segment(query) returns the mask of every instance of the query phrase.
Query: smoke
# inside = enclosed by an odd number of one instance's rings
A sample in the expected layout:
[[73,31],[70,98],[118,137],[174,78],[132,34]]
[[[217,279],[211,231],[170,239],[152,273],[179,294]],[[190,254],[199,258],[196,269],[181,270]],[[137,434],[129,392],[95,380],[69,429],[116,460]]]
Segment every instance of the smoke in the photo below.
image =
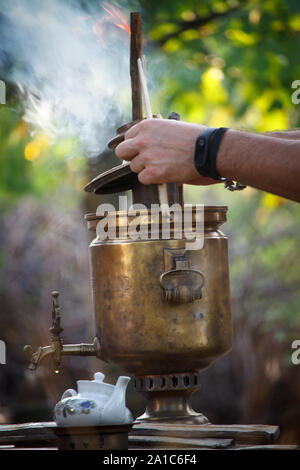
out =
[[117,12],[115,4],[89,2],[87,7],[81,8],[79,1],[53,0],[38,1],[34,0],[1,0],[0,24],[0,67],[6,69],[6,78],[18,85],[23,97],[25,109],[24,118],[30,125],[33,132],[43,130],[53,139],[62,134],[76,135],[79,139],[88,155],[94,156],[103,151],[114,128],[122,119],[122,109],[126,109],[126,102],[130,97],[129,68],[129,45],[130,37],[126,29],[125,20],[129,21],[129,13],[122,9],[117,18],[112,17]]

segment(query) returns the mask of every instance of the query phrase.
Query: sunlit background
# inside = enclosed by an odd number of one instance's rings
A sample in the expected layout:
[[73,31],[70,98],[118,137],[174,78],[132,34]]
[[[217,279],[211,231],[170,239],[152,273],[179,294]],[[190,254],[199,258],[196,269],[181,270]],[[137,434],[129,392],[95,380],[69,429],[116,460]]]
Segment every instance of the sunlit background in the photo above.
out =
[[[35,372],[28,371],[22,350],[26,343],[34,347],[48,344],[51,315],[51,291],[59,289],[64,342],[90,342],[93,337],[93,318],[89,278],[88,255],[89,238],[83,215],[94,210],[105,198],[84,193],[82,188],[92,177],[120,162],[104,145],[120,124],[130,120],[129,39],[127,23],[130,11],[140,11],[144,21],[144,46],[153,112],[167,116],[172,110],[180,113],[182,120],[261,132],[300,127],[300,106],[292,103],[292,82],[300,78],[300,10],[298,0],[243,0],[213,1],[161,0],[133,2],[72,2],[76,7],[72,14],[89,30],[94,47],[84,55],[93,54],[95,68],[90,71],[97,74],[97,62],[109,64],[106,56],[118,57],[127,79],[112,74],[107,64],[107,79],[89,86],[79,80],[76,99],[85,88],[93,102],[83,113],[82,105],[69,109],[63,94],[68,82],[57,84],[59,101],[47,95],[52,78],[35,80],[33,89],[25,89],[29,82],[27,70],[42,57],[40,50],[28,52],[10,46],[18,20],[18,12],[8,36],[2,37],[8,12],[4,2],[0,2],[0,78],[6,82],[6,104],[0,104],[0,267],[0,303],[1,311],[0,338],[7,344],[7,365],[0,365],[0,423],[52,420],[52,408],[64,390],[75,386],[75,380],[91,377],[93,372],[103,369],[113,383],[120,371],[91,358],[64,358],[62,373],[55,377],[51,362],[44,361]],[[229,238],[232,309],[235,337],[232,353],[218,361],[202,374],[202,388],[193,398],[193,406],[215,423],[277,424],[281,426],[281,443],[300,442],[300,367],[291,363],[291,343],[300,337],[299,279],[300,275],[300,215],[299,204],[253,189],[232,193],[219,185],[208,188],[185,186],[185,202],[228,205],[228,221],[222,228]],[[136,416],[143,411],[144,401],[130,387],[128,402]],[[63,40],[72,33],[68,19],[60,44],[52,45],[65,51]],[[19,1],[31,17],[40,6]],[[72,72],[72,63],[63,54],[57,59]],[[33,21],[32,30],[35,39],[44,34]],[[59,119],[53,132],[51,119],[59,109]],[[96,152],[98,134],[104,141]],[[116,196],[106,196],[104,201],[115,202]],[[59,64],[55,63],[56,70],[52,70],[51,75],[59,74]],[[105,45],[105,38],[114,44]],[[81,34],[74,23],[75,33]]]

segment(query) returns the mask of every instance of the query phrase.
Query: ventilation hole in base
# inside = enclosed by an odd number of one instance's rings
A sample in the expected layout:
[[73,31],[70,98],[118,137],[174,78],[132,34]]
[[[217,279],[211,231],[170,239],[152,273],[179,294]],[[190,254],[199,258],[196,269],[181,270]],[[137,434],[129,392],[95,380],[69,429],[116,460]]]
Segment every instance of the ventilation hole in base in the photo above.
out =
[[148,384],[148,388],[151,389],[153,388],[153,379],[149,378]]
[[162,390],[165,386],[166,382],[165,378],[162,378],[161,387]]
[[174,388],[176,388],[178,384],[178,378],[174,376],[173,378],[172,376],[172,383]]
[[187,387],[189,386],[190,381],[188,376],[185,376],[183,380],[184,386]]
[[197,376],[194,376],[194,385],[197,385],[198,380]]
[[139,379],[139,385],[141,389],[143,386],[143,379]]

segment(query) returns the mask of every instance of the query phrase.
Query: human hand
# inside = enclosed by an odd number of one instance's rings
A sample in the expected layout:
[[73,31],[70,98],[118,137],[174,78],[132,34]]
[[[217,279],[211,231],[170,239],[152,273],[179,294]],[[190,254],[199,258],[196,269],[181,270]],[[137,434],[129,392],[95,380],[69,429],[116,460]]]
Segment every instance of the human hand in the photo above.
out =
[[215,180],[201,176],[196,169],[194,165],[194,151],[196,139],[206,127],[198,124],[193,124],[180,121],[161,119],[148,119],[140,122],[129,129],[125,135],[125,140],[116,147],[115,152],[118,157],[124,160],[130,161],[130,166],[132,171],[138,174],[139,181],[143,184],[162,184],[172,182],[203,185],[211,184],[217,182]]

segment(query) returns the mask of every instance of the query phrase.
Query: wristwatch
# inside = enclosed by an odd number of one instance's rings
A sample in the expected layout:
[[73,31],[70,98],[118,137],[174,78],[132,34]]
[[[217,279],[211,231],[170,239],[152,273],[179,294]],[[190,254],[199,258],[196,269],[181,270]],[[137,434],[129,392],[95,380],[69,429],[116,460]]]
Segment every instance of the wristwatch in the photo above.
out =
[[196,141],[195,146],[194,163],[197,170],[202,176],[211,178],[222,182],[225,178],[220,177],[217,172],[216,167],[216,160],[219,147],[223,136],[228,129],[229,128],[206,128],[198,137]]
[[218,181],[224,181],[225,188],[231,191],[242,190],[247,186],[237,182],[235,183],[232,181],[220,176],[217,171],[216,167],[216,163],[219,147],[223,137],[228,128],[221,127],[219,128],[206,128],[198,137],[195,144],[194,163],[195,167],[202,176],[214,179]]

